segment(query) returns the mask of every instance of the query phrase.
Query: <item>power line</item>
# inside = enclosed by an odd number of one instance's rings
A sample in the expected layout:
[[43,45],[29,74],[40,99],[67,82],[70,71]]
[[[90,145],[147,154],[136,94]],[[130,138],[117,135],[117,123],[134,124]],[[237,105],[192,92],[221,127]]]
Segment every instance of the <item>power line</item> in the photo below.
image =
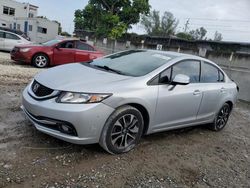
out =
[[[227,29],[222,29],[209,27],[205,27],[205,29],[207,29],[211,31],[211,30],[214,31],[227,32],[231,32],[238,33],[236,32],[240,33],[238,32],[242,33],[246,33],[250,34],[250,30],[246,31],[248,30],[241,30]],[[196,29],[194,26],[192,29]]]
[[[200,20],[213,21],[228,22],[250,22],[250,20],[241,20],[227,19],[218,19],[204,18],[189,18],[187,19],[194,20]],[[183,18],[186,19],[188,18]]]
[[202,26],[200,25],[204,26],[208,27],[206,26],[211,27],[223,27],[230,28],[233,26],[221,25],[217,25],[203,24],[194,24],[190,23],[190,25]]

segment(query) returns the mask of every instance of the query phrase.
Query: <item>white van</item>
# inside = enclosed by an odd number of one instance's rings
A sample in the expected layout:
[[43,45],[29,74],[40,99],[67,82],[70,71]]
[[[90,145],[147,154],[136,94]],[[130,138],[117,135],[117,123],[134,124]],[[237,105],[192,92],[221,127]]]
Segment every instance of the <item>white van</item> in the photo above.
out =
[[26,44],[30,44],[32,43],[21,36],[14,33],[8,31],[0,30],[0,50],[9,51],[10,51],[15,47],[13,46],[19,45]]

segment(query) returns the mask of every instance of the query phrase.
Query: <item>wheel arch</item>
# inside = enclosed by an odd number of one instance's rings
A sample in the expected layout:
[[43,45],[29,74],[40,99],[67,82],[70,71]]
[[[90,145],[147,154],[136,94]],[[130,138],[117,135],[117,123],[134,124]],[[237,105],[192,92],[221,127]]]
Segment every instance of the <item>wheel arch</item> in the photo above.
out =
[[[138,103],[126,103],[128,104],[124,104],[121,106],[127,105],[131,106],[135,108],[140,111],[143,117],[144,123],[143,134],[144,136],[147,132],[149,127],[150,118],[148,110],[142,105]],[[116,108],[122,107],[120,106]]]
[[233,108],[233,104],[234,105],[232,101],[229,100],[224,103],[226,103],[230,106],[230,110],[234,109]]

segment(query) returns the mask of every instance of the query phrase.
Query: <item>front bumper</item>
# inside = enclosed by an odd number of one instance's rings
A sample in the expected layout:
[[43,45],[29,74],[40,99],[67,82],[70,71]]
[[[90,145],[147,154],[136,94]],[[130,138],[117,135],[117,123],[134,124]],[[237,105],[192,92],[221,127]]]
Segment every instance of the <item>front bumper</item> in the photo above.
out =
[[31,55],[29,52],[24,53],[18,52],[20,51],[16,52],[12,50],[10,54],[11,58],[11,60],[19,62],[23,62],[28,63],[30,64],[32,60],[31,61],[32,57],[32,53]]
[[[56,103],[55,98],[39,101],[32,98],[28,93],[28,87],[23,91],[22,104],[22,108],[27,118],[35,125],[36,129],[44,133],[65,141],[76,144],[87,144],[98,143],[104,125],[106,121],[111,114],[114,110],[114,109],[102,103],[88,104],[68,104]],[[53,127],[57,121],[66,122],[73,126],[76,131],[76,136],[67,134],[60,131]],[[36,118],[38,117],[46,117],[47,119]],[[44,124],[49,124],[49,126],[44,126]]]

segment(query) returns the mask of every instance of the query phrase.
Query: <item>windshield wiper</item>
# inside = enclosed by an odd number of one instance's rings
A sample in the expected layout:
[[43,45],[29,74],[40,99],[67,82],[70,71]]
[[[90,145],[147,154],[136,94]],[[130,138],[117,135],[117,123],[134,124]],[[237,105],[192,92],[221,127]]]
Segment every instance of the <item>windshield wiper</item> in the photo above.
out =
[[114,72],[118,74],[125,75],[127,75],[121,71],[111,68],[107,66],[94,65],[97,67],[105,70]]

